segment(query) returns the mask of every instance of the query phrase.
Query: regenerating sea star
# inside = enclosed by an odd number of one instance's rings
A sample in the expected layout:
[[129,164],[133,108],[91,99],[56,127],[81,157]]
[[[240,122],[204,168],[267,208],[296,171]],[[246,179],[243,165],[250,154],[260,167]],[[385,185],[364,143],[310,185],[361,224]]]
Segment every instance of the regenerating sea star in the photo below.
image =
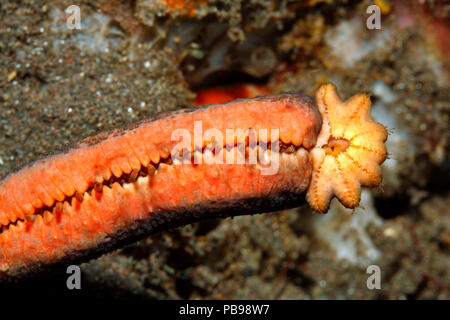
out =
[[[12,279],[42,270],[50,266],[84,261],[151,234],[204,219],[273,211],[302,205],[306,198],[313,209],[325,213],[334,194],[346,207],[353,208],[359,204],[360,186],[377,186],[381,179],[379,167],[387,155],[383,143],[387,137],[386,129],[370,117],[370,101],[367,95],[357,95],[346,102],[341,102],[333,85],[328,84],[321,87],[316,94],[317,109],[312,98],[301,94],[286,94],[239,100],[226,103],[169,113],[152,120],[145,120],[131,127],[102,134],[84,140],[68,151],[39,160],[0,181],[0,281]],[[213,129],[222,134],[229,129],[243,129],[244,134],[234,136],[231,141],[214,140],[215,148],[205,139],[187,144],[181,152],[189,161],[198,157],[205,159],[202,164],[172,161],[174,148],[178,142],[173,140],[172,133],[180,128],[195,136],[195,121],[201,121],[204,130]],[[211,155],[227,156],[240,154],[245,163],[224,164],[205,163]],[[279,156],[279,169],[274,174],[264,175],[260,169],[265,167],[265,158],[273,154]],[[254,144],[249,140],[250,130],[277,129],[280,137],[258,135]],[[255,164],[247,161],[253,152],[262,155]]]
[[370,98],[365,94],[358,94],[343,103],[338,95],[336,88],[333,84],[324,84],[316,93],[316,103],[322,116],[323,124],[315,146],[310,152],[313,162],[313,176],[307,194],[307,201],[313,209],[319,212],[327,212],[331,200],[335,195],[346,208],[356,208],[359,204],[361,186],[372,187],[378,186],[381,181],[380,165],[386,158],[386,149],[384,143],[387,139],[387,131],[384,126],[374,121],[370,114]]

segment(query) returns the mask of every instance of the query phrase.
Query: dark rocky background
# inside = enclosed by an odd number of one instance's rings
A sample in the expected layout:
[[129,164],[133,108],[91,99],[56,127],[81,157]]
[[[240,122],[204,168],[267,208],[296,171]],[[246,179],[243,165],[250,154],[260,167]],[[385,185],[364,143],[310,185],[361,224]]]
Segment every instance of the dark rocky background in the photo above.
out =
[[[388,147],[390,158],[384,165],[384,182],[381,189],[364,192],[362,206],[354,214],[334,204],[331,212],[323,216],[313,213],[307,207],[275,213],[199,223],[156,235],[82,265],[83,275],[82,290],[76,293],[66,290],[64,272],[47,274],[19,284],[7,293],[23,298],[36,296],[131,299],[360,299],[450,299],[450,278],[449,113],[449,27],[450,7],[442,1],[374,1],[382,10],[382,30],[369,30],[365,27],[366,9],[373,1],[250,1],[236,0],[184,1],[145,0],[80,1],[82,30],[68,30],[64,11],[72,1],[2,1],[0,5],[0,177],[29,162],[62,149],[84,137],[167,111],[192,105],[197,91],[216,85],[255,83],[275,92],[298,91],[310,94],[322,83],[329,81],[336,83],[344,99],[360,91],[371,94],[375,118],[390,128]],[[382,290],[368,290],[366,267],[372,264],[380,266],[382,273]]]

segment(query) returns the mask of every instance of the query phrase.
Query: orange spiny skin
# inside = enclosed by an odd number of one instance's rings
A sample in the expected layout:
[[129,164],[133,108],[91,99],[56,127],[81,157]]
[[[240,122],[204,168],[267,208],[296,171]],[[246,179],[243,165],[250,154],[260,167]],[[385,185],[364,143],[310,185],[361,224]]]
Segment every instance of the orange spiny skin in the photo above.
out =
[[[132,128],[117,130],[86,139],[69,151],[40,160],[5,178],[0,184],[0,245],[0,280],[38,271],[48,265],[82,261],[154,232],[174,227],[204,218],[261,212],[296,206],[302,203],[312,175],[312,161],[308,151],[314,146],[322,124],[321,117],[313,102],[309,97],[297,94],[238,100],[228,103],[170,113],[156,119],[143,121]],[[279,171],[272,175],[262,175],[258,164],[183,164],[173,165],[160,163],[160,159],[169,157],[178,140],[172,140],[171,136],[175,129],[187,129],[193,138],[194,121],[202,121],[203,132],[211,128],[218,129],[225,134],[225,129],[279,129],[281,141],[286,144],[293,143],[297,148],[293,154],[280,154]],[[133,172],[147,166],[151,163],[160,165],[154,174],[136,178]],[[128,173],[134,181],[123,183],[117,182],[98,188],[98,184]],[[193,140],[190,151],[203,147],[207,144],[202,140],[198,146]]]

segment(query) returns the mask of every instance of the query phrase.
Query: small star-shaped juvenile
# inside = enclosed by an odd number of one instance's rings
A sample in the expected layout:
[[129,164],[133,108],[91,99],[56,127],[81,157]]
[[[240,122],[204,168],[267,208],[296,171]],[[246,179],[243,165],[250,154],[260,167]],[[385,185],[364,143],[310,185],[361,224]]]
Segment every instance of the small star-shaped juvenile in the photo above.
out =
[[320,87],[316,94],[316,102],[322,116],[323,124],[316,145],[311,151],[313,166],[312,178],[307,193],[307,201],[313,209],[319,212],[324,212],[328,210],[331,199],[336,196],[345,207],[354,208],[359,206],[361,186],[374,187],[378,186],[381,181],[380,165],[386,158],[386,149],[384,143],[387,138],[387,132],[384,126],[374,121],[370,114],[370,98],[365,94],[358,94],[344,102],[339,98],[336,88],[333,84],[325,84]]

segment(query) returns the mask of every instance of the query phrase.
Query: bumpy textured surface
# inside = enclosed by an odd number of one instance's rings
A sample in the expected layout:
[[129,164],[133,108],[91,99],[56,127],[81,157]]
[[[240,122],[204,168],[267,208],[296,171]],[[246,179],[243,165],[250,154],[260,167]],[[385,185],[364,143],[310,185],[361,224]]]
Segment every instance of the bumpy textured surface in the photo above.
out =
[[323,123],[316,145],[311,151],[313,162],[313,174],[310,186],[307,193],[307,200],[313,209],[320,212],[324,212],[328,210],[331,199],[335,196],[348,208],[354,208],[359,205],[361,190],[361,186],[374,187],[378,186],[381,181],[380,165],[386,158],[386,149],[384,143],[387,138],[387,131],[382,125],[374,121],[370,114],[370,98],[365,94],[357,94],[345,102],[341,101],[333,84],[325,84],[316,92],[316,102],[322,115]]
[[[357,95],[344,103],[339,98],[334,85],[328,84],[321,87],[316,94],[317,109],[311,98],[300,94],[288,94],[248,99],[165,114],[154,120],[147,120],[125,129],[117,130],[86,139],[67,152],[40,160],[5,178],[0,184],[0,272],[8,277],[35,272],[43,267],[66,261],[76,261],[103,253],[152,233],[196,221],[203,218],[261,212],[301,205],[307,190],[307,199],[313,209],[325,213],[334,195],[349,209],[359,205],[361,186],[377,186],[381,180],[379,165],[384,161],[386,154],[384,143],[387,137],[386,129],[370,118],[370,99],[364,94]],[[235,160],[233,164],[210,163],[213,150],[203,134],[210,129],[218,130],[225,138],[227,130],[244,130],[230,141],[212,140],[221,147],[213,151],[228,160],[230,153]],[[174,163],[171,154],[178,144],[180,136],[172,137],[176,129],[184,129],[192,139],[182,151],[189,161]],[[266,176],[262,170],[266,164],[264,158],[277,151],[279,157],[278,170]],[[239,152],[247,159],[251,149],[265,155],[255,163],[236,163]],[[261,151],[259,143],[273,141],[283,148]],[[279,129],[279,138],[261,135],[259,129],[269,130]],[[249,128],[258,132],[255,145],[248,144]],[[202,132],[196,132],[195,123],[201,123]],[[204,161],[199,164],[192,161],[197,156]]]
[[[114,131],[86,139],[75,148],[61,154],[42,159],[7,177],[0,184],[0,221],[3,226],[0,233],[0,272],[9,276],[25,273],[75,257],[91,256],[92,252],[101,253],[161,229],[156,226],[164,225],[166,229],[180,225],[176,221],[187,223],[198,220],[197,214],[214,213],[240,214],[233,209],[251,213],[302,204],[311,177],[312,163],[308,150],[314,146],[322,123],[320,115],[311,98],[297,93],[259,98],[238,100],[230,103],[166,114],[153,121],[145,121],[127,129]],[[291,146],[289,154],[280,152],[278,172],[265,176],[260,169],[265,164],[205,164],[209,152],[203,152],[203,164],[173,164],[169,155],[179,141],[171,138],[175,129],[186,129],[194,139],[188,152],[192,155],[206,146],[206,140],[195,141],[194,126],[195,121],[201,121],[203,132],[214,128],[224,133],[227,129],[279,129],[279,143]],[[234,153],[240,144],[246,144],[246,135],[239,135],[232,145],[223,144],[222,153]],[[258,142],[267,141],[270,137],[258,136]]]

